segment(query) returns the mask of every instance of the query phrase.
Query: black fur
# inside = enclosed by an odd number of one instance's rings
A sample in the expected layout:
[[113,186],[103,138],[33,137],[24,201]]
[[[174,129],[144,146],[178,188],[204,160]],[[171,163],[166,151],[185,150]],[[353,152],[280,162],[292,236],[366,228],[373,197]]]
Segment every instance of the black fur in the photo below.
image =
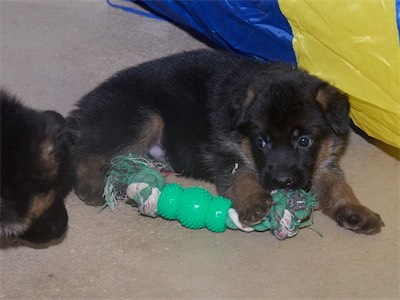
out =
[[[251,224],[259,222],[267,214],[272,202],[270,191],[279,188],[323,188],[330,179],[336,184],[345,182],[337,165],[337,157],[345,144],[347,133],[349,105],[346,96],[322,80],[289,66],[280,64],[269,64],[213,51],[201,50],[171,56],[150,62],[119,72],[84,97],[78,104],[78,109],[72,112],[67,120],[73,143],[73,158],[76,170],[75,189],[79,196],[88,204],[101,204],[105,173],[110,159],[116,154],[133,151],[143,154],[152,153],[153,147],[161,147],[163,155],[157,159],[167,159],[177,172],[187,176],[209,180],[215,183],[220,194],[231,198],[243,222]],[[335,218],[339,199],[329,192],[325,202],[322,198],[325,213]],[[380,224],[375,228],[380,231]]]
[[8,94],[5,90],[0,90],[1,110],[1,194],[0,205],[1,237],[8,237],[17,236],[29,241],[37,243],[43,243],[62,236],[67,227],[68,217],[64,204],[64,198],[71,188],[71,183],[66,179],[69,166],[69,148],[64,134],[65,120],[61,115],[53,111],[39,112],[23,106],[17,98]]

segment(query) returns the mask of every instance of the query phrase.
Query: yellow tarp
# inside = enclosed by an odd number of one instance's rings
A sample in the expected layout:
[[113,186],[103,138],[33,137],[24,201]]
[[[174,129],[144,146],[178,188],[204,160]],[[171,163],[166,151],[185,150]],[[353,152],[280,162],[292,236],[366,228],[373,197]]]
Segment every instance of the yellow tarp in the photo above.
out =
[[293,45],[299,67],[305,69],[331,83],[349,95],[351,104],[351,116],[355,124],[361,128],[369,135],[393,146],[400,148],[400,55],[399,38],[397,30],[395,0],[367,0],[363,1],[347,0],[318,1],[312,0],[279,0],[280,8],[288,20],[292,28],[294,36]]

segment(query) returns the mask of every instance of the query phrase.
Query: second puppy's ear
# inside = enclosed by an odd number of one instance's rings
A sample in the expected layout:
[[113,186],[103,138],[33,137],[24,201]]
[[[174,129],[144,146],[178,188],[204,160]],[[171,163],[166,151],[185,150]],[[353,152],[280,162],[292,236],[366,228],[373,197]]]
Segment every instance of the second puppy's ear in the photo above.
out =
[[50,181],[54,179],[58,173],[54,171],[59,169],[59,162],[57,154],[61,152],[58,150],[65,146],[65,126],[66,122],[64,118],[58,113],[54,111],[46,111],[41,113],[42,121],[44,125],[43,130],[40,134],[40,139],[37,148],[39,152],[40,163],[40,167],[42,176],[46,176],[46,180]]
[[316,96],[316,100],[320,105],[324,112],[324,116],[328,124],[338,136],[343,136],[347,135],[349,126],[350,120],[349,114],[350,106],[347,95],[341,92],[334,87],[324,82],[318,89]]
[[62,115],[54,111],[49,110],[42,113],[42,116],[46,125],[46,134],[52,136],[58,135],[59,133],[63,131],[66,123],[66,121]]

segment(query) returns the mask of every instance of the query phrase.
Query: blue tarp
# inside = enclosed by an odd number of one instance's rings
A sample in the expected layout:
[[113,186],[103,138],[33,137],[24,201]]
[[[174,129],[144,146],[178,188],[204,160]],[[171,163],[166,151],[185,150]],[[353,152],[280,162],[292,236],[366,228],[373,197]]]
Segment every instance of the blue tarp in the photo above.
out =
[[206,37],[216,44],[226,49],[230,49],[238,53],[249,55],[265,60],[277,60],[296,64],[296,59],[292,44],[293,34],[290,26],[287,20],[283,15],[281,11],[277,0],[261,1],[239,1],[235,0],[215,1],[175,1],[171,0],[161,1],[145,1],[140,1],[155,11],[179,24],[192,28]]

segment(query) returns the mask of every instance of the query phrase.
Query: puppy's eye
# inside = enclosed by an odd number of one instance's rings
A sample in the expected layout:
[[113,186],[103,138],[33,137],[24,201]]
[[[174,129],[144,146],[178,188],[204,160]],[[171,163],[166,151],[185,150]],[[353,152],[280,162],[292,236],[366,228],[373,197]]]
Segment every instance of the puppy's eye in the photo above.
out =
[[259,148],[265,148],[267,147],[267,143],[263,138],[259,137],[258,139],[257,137],[256,143]]
[[307,147],[311,146],[312,141],[311,140],[311,139],[305,136],[302,136],[298,138],[298,146],[301,147]]

